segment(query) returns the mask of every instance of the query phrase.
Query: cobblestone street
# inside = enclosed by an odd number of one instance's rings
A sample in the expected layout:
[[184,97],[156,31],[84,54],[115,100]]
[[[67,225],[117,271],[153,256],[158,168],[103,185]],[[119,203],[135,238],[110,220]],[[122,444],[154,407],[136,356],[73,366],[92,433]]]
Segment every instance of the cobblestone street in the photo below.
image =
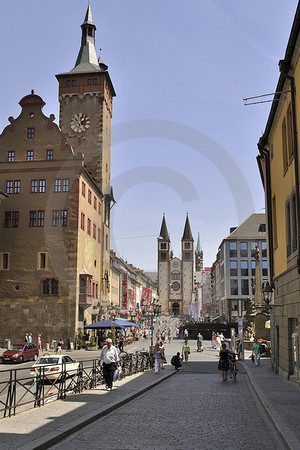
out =
[[94,422],[51,448],[76,449],[82,448],[97,449],[172,449],[251,449],[255,448],[274,449],[280,449],[285,448],[266,416],[255,396],[243,371],[239,371],[237,384],[230,380],[224,383],[216,369],[216,354],[208,350],[200,354],[192,352],[191,361],[184,363],[181,371],[177,374],[141,396],[106,416]]

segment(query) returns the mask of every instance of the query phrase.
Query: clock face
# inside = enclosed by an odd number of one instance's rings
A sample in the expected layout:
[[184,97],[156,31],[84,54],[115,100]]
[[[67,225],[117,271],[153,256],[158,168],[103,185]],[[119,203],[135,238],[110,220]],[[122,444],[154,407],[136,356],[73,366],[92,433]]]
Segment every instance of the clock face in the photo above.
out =
[[90,119],[87,114],[83,113],[78,113],[73,116],[71,121],[70,122],[70,126],[73,131],[77,133],[82,133],[86,131],[90,126]]

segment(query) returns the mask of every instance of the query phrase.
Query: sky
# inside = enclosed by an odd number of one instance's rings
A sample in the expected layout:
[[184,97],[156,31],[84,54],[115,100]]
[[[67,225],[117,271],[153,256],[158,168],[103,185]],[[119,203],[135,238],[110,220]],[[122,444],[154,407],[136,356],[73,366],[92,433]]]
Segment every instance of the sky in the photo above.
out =
[[[173,0],[109,0],[90,0],[93,17],[96,28],[96,50],[101,49],[117,94],[114,103],[112,126],[112,183],[117,202],[112,211],[111,246],[125,260],[146,271],[155,271],[157,266],[157,242],[163,214],[165,215],[174,255],[180,257],[180,246],[187,212],[195,242],[199,232],[205,267],[211,266],[215,259],[219,244],[228,236],[230,227],[237,226],[251,214],[264,212],[264,194],[256,161],[257,143],[265,128],[271,103],[244,106],[243,98],[274,92],[279,78],[278,63],[284,56],[297,4],[296,0]],[[59,115],[57,74],[71,70],[74,66],[80,46],[81,28],[88,0],[0,0],[1,99],[0,106],[0,132],[7,125],[9,116],[17,117],[20,112],[19,101],[33,89],[47,103],[43,110],[46,115],[55,114],[57,124]]]

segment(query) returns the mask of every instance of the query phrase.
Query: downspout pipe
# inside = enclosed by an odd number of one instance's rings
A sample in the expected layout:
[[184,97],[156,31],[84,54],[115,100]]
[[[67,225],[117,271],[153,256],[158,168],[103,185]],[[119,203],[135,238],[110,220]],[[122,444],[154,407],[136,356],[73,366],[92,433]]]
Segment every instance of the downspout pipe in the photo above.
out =
[[298,274],[300,274],[300,205],[299,182],[299,167],[298,148],[297,129],[296,112],[296,108],[295,93],[296,95],[295,80],[293,76],[287,75],[290,69],[290,65],[284,60],[279,60],[279,68],[281,73],[284,77],[290,81],[291,91],[291,104],[292,114],[293,136],[293,150],[294,162],[296,191],[295,193],[296,197],[297,213],[297,243],[298,253],[297,262]]
[[262,136],[259,141],[257,145],[261,158],[265,159],[265,167],[266,169],[265,174],[266,178],[264,181],[264,185],[266,193],[267,205],[267,211],[268,237],[268,255],[269,267],[270,281],[272,288],[274,285],[274,258],[273,254],[274,242],[273,231],[272,208],[272,201],[271,184],[270,161],[270,152],[267,146],[267,140]]

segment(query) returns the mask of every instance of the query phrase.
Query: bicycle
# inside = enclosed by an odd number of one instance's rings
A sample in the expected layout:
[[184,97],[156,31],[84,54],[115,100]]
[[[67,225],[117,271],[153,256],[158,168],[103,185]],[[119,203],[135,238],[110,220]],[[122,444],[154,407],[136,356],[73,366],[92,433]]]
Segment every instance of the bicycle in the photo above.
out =
[[233,380],[233,382],[236,382],[237,373],[238,371],[236,363],[236,359],[235,355],[229,356],[231,356],[230,363],[230,378],[234,379]]

